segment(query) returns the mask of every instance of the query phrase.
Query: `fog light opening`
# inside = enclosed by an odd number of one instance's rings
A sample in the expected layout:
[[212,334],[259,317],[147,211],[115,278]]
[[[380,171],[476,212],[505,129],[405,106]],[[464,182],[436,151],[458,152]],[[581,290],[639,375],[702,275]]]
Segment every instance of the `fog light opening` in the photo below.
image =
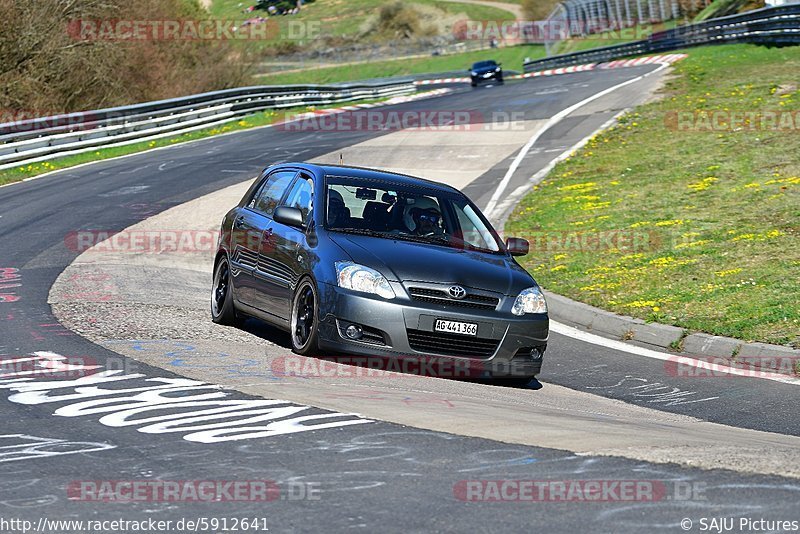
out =
[[543,357],[543,353],[542,349],[537,347],[538,348],[533,348],[530,353],[530,355],[531,359],[535,360],[539,360]]
[[362,338],[363,334],[363,329],[358,325],[352,324],[347,327],[345,331],[345,335],[350,339],[357,340]]

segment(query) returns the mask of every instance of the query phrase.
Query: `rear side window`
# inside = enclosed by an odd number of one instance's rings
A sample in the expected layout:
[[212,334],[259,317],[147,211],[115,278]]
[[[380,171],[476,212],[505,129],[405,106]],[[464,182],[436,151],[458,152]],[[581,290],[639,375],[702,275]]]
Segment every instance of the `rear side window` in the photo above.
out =
[[271,217],[278,206],[286,190],[291,183],[297,171],[279,171],[270,175],[249,205],[252,208],[270,217]]

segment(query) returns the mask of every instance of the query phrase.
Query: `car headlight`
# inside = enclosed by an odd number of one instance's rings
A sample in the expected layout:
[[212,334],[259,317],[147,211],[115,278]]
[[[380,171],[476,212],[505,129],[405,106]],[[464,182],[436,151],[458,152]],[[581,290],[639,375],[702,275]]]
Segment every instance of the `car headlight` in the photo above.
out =
[[543,313],[547,313],[547,305],[544,296],[539,287],[532,287],[522,291],[517,297],[511,310],[514,315],[522,316],[526,314]]
[[387,299],[391,299],[395,297],[395,293],[387,280],[382,274],[375,270],[349,261],[337,261],[335,265],[337,273],[337,282],[339,287],[354,291],[374,294]]
[[472,71],[471,74],[473,76],[475,76],[479,74],[475,71]]
[[496,67],[495,72],[500,72],[501,70],[501,68],[500,67]]

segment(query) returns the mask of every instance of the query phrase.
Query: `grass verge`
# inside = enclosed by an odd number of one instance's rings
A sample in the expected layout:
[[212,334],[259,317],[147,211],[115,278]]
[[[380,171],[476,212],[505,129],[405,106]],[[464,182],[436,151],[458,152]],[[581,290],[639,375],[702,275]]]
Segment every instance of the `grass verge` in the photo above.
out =
[[[506,227],[507,234],[531,236],[533,249],[524,264],[544,287],[562,295],[623,314],[713,334],[800,347],[800,158],[800,95],[796,73],[800,67],[800,47],[771,49],[746,44],[691,49],[689,58],[678,63],[660,101],[647,104],[621,118],[617,126],[596,136],[582,149],[555,167],[548,177],[519,204]],[[781,128],[754,116],[732,129],[729,122],[746,113],[791,112],[782,114]],[[721,119],[717,128],[702,118]]]

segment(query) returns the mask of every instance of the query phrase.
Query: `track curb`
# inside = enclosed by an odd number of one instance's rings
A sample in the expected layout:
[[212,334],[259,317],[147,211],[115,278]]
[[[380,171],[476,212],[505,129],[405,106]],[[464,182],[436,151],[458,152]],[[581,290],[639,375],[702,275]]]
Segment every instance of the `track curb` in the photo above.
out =
[[800,351],[787,346],[748,341],[700,332],[691,332],[679,327],[650,322],[628,316],[624,316],[579,302],[545,290],[551,319],[600,336],[630,342],[650,348],[665,350],[679,356],[707,359],[713,359],[716,364],[744,365],[755,368],[788,374],[792,374],[781,361],[794,363],[794,374],[799,375],[795,367],[800,360]]

